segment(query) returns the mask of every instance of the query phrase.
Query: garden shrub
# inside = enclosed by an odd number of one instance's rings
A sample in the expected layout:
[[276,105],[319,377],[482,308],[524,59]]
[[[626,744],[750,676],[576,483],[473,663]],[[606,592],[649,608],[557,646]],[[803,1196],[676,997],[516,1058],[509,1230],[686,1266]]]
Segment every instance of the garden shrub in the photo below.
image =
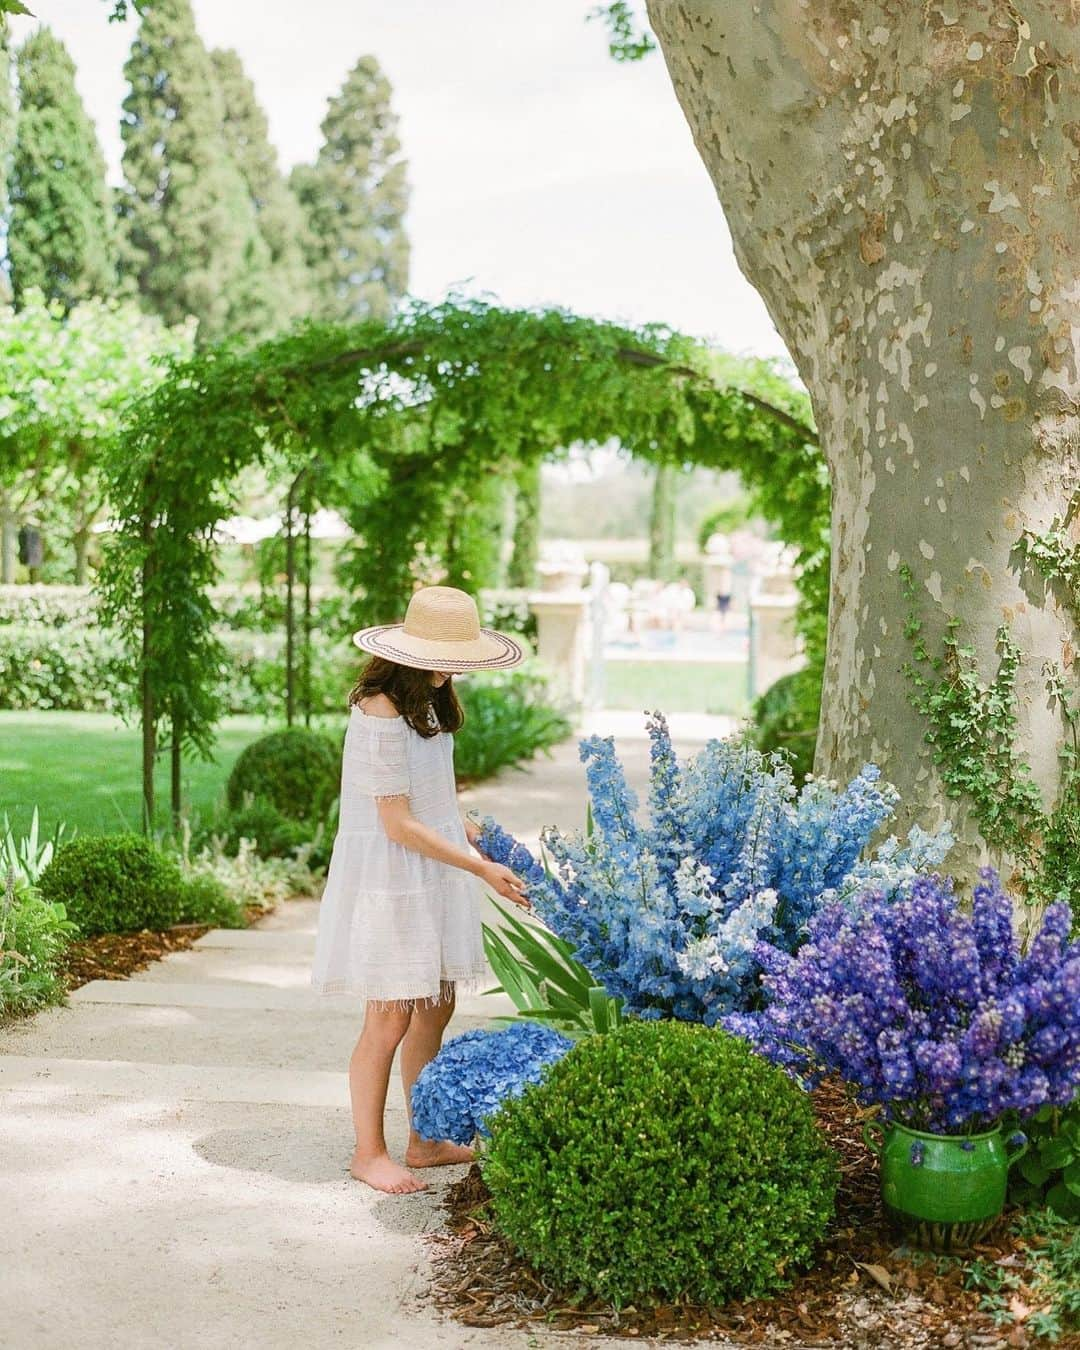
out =
[[41,625],[66,629],[73,625],[88,625],[96,622],[98,607],[96,595],[90,586],[21,583],[0,585],[0,626],[16,625],[29,626]]
[[146,928],[160,930],[178,922],[183,906],[184,881],[178,865],[142,836],[128,832],[108,835],[84,835],[59,849],[39,878],[39,886],[44,900],[62,903],[83,936],[136,931]]
[[236,856],[242,839],[249,839],[254,843],[257,855],[262,859],[289,856],[312,838],[312,823],[287,818],[273,802],[265,798],[249,798],[239,808],[226,814],[213,831],[222,837],[224,851],[230,856]]
[[[233,713],[260,714],[269,717],[282,717],[286,711],[285,632],[272,632],[219,630],[216,634],[228,653],[228,660],[221,673],[220,693],[226,708]],[[345,694],[355,680],[356,650],[348,639],[329,640],[323,633],[312,631],[311,708],[314,713],[342,712]],[[303,699],[302,652],[298,650],[296,657],[296,696]]]
[[753,711],[755,746],[764,753],[779,751],[790,752],[790,760],[795,782],[801,785],[812,771],[820,716],[823,671],[815,665],[806,667],[778,679],[756,700]]
[[484,674],[483,682],[471,683],[466,680],[456,686],[465,714],[465,722],[454,738],[455,771],[459,780],[478,780],[491,776],[501,768],[531,759],[538,751],[547,749],[572,733],[572,727],[563,710],[552,698],[548,681],[533,663],[527,663],[512,672]]
[[226,795],[229,807],[235,811],[244,804],[246,794],[271,802],[285,816],[292,820],[318,820],[325,814],[340,788],[340,752],[327,736],[299,727],[291,727],[262,737],[246,747],[239,756],[228,779]]
[[130,702],[130,677],[126,670],[120,641],[106,629],[75,626],[62,630],[52,625],[11,623],[0,626],[0,708],[12,710],[114,711]]
[[765,1296],[787,1283],[795,1268],[808,1261],[832,1214],[838,1174],[836,1162],[814,1120],[809,1098],[780,1071],[725,1032],[674,1022],[631,1022],[605,1035],[587,1038],[546,1071],[543,1081],[503,1105],[489,1120],[492,1140],[482,1167],[498,1225],[518,1251],[539,1270],[565,1288],[585,1291],[620,1304],[658,1298],[713,1303]]
[[45,900],[38,889],[9,866],[6,870],[0,895],[0,1017],[21,1015],[62,1000],[64,987],[56,964],[68,943],[76,935],[76,927],[67,916],[64,904]]
[[1075,1098],[1068,1107],[1044,1106],[1022,1125],[1031,1147],[1009,1176],[1009,1199],[1028,1208],[1046,1207],[1073,1223],[1080,1223],[1080,1098]]
[[216,927],[237,928],[246,926],[246,918],[242,905],[232,898],[223,883],[212,875],[204,873],[185,877],[176,923],[205,923]]
[[185,876],[191,879],[209,877],[218,881],[242,912],[249,906],[268,911],[280,902],[297,895],[318,895],[322,884],[324,871],[312,866],[310,845],[304,845],[292,857],[260,859],[251,840],[243,840],[234,857],[223,850],[221,837],[212,835],[202,846],[194,846],[190,822],[183,821],[180,845],[180,860]]

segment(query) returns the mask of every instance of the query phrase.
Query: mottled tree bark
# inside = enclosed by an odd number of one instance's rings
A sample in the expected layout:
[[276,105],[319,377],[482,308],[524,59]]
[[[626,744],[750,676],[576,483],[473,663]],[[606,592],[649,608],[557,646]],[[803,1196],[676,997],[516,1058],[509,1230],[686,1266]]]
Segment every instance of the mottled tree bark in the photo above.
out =
[[945,803],[901,667],[911,654],[898,571],[906,563],[915,576],[931,642],[948,615],[960,618],[986,679],[996,672],[995,631],[1006,620],[1025,658],[1019,681],[1019,744],[1050,807],[1058,791],[1062,722],[1046,696],[1041,667],[1049,659],[1070,667],[1076,636],[1066,612],[1021,570],[1013,549],[1025,528],[1040,532],[1065,511],[1078,483],[1080,402],[1080,6],[1069,0],[649,0],[649,12],[677,92],[726,214],[740,267],[762,296],[811,393],[833,481],[832,579],[824,710],[815,768],[842,780],[873,759],[904,794],[904,816],[932,824],[948,808],[962,838],[957,870],[970,871],[984,849],[962,803]]

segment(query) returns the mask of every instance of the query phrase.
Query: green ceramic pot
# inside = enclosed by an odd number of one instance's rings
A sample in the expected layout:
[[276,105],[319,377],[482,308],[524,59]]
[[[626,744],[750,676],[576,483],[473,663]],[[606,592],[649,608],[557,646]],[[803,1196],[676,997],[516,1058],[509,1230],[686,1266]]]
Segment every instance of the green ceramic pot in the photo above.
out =
[[913,1243],[941,1251],[958,1251],[970,1246],[986,1233],[1003,1209],[1009,1168],[1027,1151],[1028,1143],[1022,1134],[1011,1135],[1007,1141],[1000,1127],[979,1134],[963,1135],[935,1135],[896,1124],[884,1125],[873,1120],[864,1126],[865,1143],[880,1157],[883,1202],[888,1213],[899,1223]]

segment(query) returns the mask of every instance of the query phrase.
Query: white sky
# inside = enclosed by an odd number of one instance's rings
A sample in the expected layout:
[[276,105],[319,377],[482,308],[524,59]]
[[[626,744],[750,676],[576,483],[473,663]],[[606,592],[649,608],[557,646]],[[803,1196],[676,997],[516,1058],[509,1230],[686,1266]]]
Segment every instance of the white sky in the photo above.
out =
[[[608,58],[604,28],[585,19],[595,0],[220,0],[194,0],[197,23],[207,45],[235,47],[253,80],[285,168],[315,156],[326,102],[360,54],[374,53],[392,82],[412,187],[408,226],[412,244],[411,293],[431,301],[454,288],[516,306],[555,304],[598,317],[635,322],[663,322],[739,353],[786,355],[761,299],[738,271],[720,206],[679,107],[659,51],[637,65],[620,65]],[[98,129],[114,182],[120,179],[119,107],[124,93],[122,68],[134,26],[109,24],[104,0],[29,0],[30,6],[66,43],[77,65],[79,90]],[[13,36],[20,41],[35,21],[15,19]]]

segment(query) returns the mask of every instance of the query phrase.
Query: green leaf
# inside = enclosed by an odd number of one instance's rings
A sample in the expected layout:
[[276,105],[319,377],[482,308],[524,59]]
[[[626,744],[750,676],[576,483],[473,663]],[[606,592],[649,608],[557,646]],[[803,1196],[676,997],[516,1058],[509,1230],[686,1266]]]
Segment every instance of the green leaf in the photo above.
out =
[[1043,1166],[1053,1171],[1060,1170],[1072,1163],[1076,1157],[1074,1148],[1069,1140],[1061,1135],[1044,1143],[1040,1150],[1040,1160]]
[[1063,1218],[1073,1221],[1080,1219],[1080,1198],[1062,1183],[1053,1187],[1047,1192],[1046,1199],[1047,1205]]
[[594,986],[588,990],[589,1009],[594,1027],[598,1034],[605,1034],[610,1030],[611,1024],[609,1014],[609,1001],[605,989],[600,986]]

